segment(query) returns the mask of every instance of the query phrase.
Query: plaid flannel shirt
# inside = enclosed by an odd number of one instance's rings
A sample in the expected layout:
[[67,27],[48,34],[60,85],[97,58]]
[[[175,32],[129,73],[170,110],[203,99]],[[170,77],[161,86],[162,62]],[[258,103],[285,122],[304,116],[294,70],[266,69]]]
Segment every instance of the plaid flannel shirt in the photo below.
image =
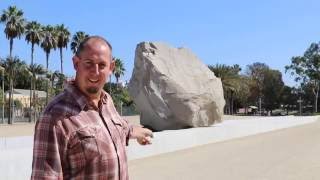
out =
[[78,89],[72,82],[65,87],[65,91],[53,99],[49,104],[36,124],[34,138],[33,158],[31,179],[107,179],[128,180],[128,174],[127,159],[125,147],[128,142],[132,128],[127,121],[120,117],[115,108],[111,98],[106,92],[103,92],[99,104],[99,108],[95,107]]

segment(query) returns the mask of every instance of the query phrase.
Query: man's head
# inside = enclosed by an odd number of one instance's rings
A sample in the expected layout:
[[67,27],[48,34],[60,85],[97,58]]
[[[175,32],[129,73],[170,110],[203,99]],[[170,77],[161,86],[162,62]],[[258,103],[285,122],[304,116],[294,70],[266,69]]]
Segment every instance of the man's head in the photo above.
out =
[[76,73],[76,84],[80,90],[84,93],[91,99],[99,98],[103,87],[108,77],[112,72],[114,67],[114,63],[112,60],[112,48],[110,44],[103,38],[99,36],[90,36],[82,41],[79,46],[78,50],[73,58],[73,62]]

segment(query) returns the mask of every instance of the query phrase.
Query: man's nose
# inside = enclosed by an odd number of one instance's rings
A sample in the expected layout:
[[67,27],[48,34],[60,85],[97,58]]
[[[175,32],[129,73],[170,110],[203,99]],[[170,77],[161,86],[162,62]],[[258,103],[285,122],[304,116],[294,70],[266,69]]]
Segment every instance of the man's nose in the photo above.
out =
[[93,66],[91,70],[93,74],[94,73],[96,75],[100,74],[99,73],[99,66],[100,65],[97,64],[93,65]]

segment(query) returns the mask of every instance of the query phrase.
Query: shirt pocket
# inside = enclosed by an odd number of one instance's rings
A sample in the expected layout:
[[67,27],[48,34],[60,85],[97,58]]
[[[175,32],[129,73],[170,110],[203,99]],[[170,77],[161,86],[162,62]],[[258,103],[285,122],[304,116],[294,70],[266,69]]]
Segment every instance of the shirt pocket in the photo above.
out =
[[76,131],[70,139],[68,149],[68,154],[69,160],[71,167],[77,167],[79,168],[84,166],[89,162],[90,162],[100,155],[99,146],[98,148],[97,140],[97,136],[101,130],[101,128],[97,126],[93,126],[95,127],[85,127],[80,129]]

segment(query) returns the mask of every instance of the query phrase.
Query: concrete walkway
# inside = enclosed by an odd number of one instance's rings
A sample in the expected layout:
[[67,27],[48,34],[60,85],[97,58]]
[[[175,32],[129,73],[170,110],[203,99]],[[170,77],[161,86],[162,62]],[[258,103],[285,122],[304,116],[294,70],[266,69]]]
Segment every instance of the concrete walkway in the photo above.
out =
[[163,180],[167,179],[180,180],[320,180],[320,122],[317,121],[312,123],[286,129],[269,132],[253,136],[245,137],[222,142],[214,143],[184,150],[174,152],[131,161],[129,163],[129,169],[131,180]]
[[[285,117],[226,117],[229,119],[220,124],[216,124],[211,127],[164,131],[154,133],[153,145],[141,146],[133,140],[131,140],[127,149],[129,162],[130,177],[134,180],[147,179],[219,179],[243,179],[247,180],[256,179],[312,179],[314,175],[317,180],[320,178],[316,173],[320,171],[319,163],[320,161],[319,157],[320,148],[317,140],[320,136],[318,117],[313,116],[305,117],[283,116]],[[29,179],[31,170],[33,138],[33,124],[16,124],[12,126],[1,125],[0,130],[3,136],[0,136],[0,179],[8,180],[15,179]],[[139,117],[128,117],[129,121],[138,124],[139,122]]]

